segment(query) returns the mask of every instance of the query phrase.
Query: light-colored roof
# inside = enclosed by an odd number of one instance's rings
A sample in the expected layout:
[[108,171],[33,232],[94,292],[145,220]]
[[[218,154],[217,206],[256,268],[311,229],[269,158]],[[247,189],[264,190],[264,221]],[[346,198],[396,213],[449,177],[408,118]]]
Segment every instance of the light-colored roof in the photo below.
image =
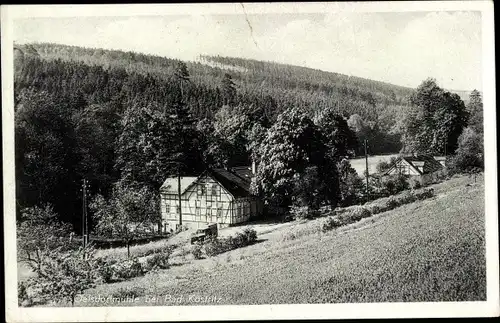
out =
[[[176,177],[170,177],[165,180],[165,181],[161,187],[160,190],[165,193],[170,194],[178,194],[178,178]],[[181,177],[181,194],[183,194],[186,190],[198,177],[195,177],[189,176],[187,177]]]

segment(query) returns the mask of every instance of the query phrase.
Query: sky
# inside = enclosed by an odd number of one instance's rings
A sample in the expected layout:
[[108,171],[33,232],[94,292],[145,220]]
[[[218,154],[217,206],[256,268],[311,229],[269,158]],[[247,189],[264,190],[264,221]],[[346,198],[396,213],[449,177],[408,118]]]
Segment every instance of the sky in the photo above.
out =
[[186,60],[194,60],[199,54],[241,57],[297,65],[387,82],[403,86],[416,87],[426,78],[433,76],[441,87],[452,90],[463,90],[482,89],[481,13],[477,12],[442,11],[442,12],[329,13],[279,14],[185,15],[118,17],[33,18],[16,20],[14,24],[14,41],[18,43],[37,42],[49,42],[97,48],[128,50]]

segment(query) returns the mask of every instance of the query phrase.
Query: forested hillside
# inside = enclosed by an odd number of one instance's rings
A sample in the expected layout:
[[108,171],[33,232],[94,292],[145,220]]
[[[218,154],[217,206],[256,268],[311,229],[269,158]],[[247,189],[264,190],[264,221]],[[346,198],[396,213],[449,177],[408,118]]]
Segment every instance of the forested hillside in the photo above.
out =
[[[300,105],[313,112],[333,106],[347,116],[358,114],[364,119],[375,121],[377,117],[388,105],[405,105],[412,89],[366,79],[295,66],[237,58],[201,56],[197,62],[186,62],[191,77],[192,85],[187,87],[188,91],[193,86],[203,86],[207,91],[220,89],[221,80],[226,72],[230,73],[237,90],[237,103],[263,104],[275,115],[290,105]],[[108,71],[118,68],[130,73],[156,77],[166,81],[172,81],[177,60],[162,57],[129,52],[115,51],[42,43],[42,44],[20,45],[16,47],[27,53],[37,53],[41,59],[51,61],[59,59],[63,61],[80,62],[86,65],[99,66]],[[190,93],[186,96],[193,99],[187,104],[203,106],[205,111],[210,109],[211,105],[217,107],[216,98],[205,98],[208,93]],[[218,63],[242,68],[228,71],[202,63]],[[194,97],[198,98],[195,103]]]
[[[286,154],[298,149],[292,160],[283,154],[283,164],[298,173],[313,174],[327,165],[322,156],[328,156],[328,162],[335,164],[348,155],[365,153],[361,144],[365,138],[369,140],[369,154],[394,153],[401,150],[405,115],[409,112],[414,90],[381,82],[294,66],[243,59],[201,56],[197,62],[185,62],[152,55],[50,44],[15,45],[15,76],[14,85],[16,121],[16,158],[17,202],[19,208],[49,203],[62,218],[78,227],[81,209],[81,179],[86,178],[90,183],[90,195],[114,196],[130,194],[131,201],[144,194],[144,187],[152,197],[166,177],[177,173],[179,166],[184,174],[198,173],[207,167],[224,167],[247,164],[251,159],[267,158],[271,161],[279,157],[266,153],[273,144]],[[264,176],[280,174],[277,170],[262,168],[274,164],[270,162],[259,168],[263,182],[270,180]],[[325,194],[336,194],[334,186],[324,178]],[[337,182],[337,176],[332,165],[331,180]],[[309,142],[315,135],[319,141],[315,147]],[[117,185],[128,189],[119,190]]]

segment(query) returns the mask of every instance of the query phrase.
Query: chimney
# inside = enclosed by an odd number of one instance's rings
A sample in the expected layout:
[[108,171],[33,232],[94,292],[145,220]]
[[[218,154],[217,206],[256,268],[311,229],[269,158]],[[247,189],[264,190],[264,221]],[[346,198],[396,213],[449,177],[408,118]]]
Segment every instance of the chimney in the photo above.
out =
[[256,173],[256,164],[254,160],[252,160],[251,171],[252,171],[252,175],[255,175]]

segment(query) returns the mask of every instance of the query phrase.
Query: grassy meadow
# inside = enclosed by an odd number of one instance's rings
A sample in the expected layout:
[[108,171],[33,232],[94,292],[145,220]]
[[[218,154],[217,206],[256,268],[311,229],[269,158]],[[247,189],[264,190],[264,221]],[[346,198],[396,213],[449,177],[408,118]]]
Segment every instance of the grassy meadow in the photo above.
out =
[[[368,156],[368,167],[370,174],[377,173],[376,167],[379,162],[383,161],[388,162],[393,157],[398,157],[398,154],[391,154],[389,155],[378,155]],[[364,177],[364,173],[366,169],[366,162],[365,157],[358,157],[360,158],[348,159],[351,165],[356,171],[359,176]]]
[[[89,298],[128,295],[135,297],[134,305],[194,305],[243,304],[318,303],[364,302],[478,301],[486,299],[486,276],[484,226],[484,187],[481,176],[476,183],[466,177],[456,177],[434,186],[436,196],[426,200],[414,202],[325,233],[315,229],[320,219],[274,226],[259,232],[259,243],[206,259],[195,260],[189,252],[188,243],[181,244],[173,255],[170,269],[156,271],[128,281],[101,285],[86,291],[82,297],[78,297],[75,306],[131,306],[130,302],[98,302]],[[290,232],[302,232],[291,237]]]

